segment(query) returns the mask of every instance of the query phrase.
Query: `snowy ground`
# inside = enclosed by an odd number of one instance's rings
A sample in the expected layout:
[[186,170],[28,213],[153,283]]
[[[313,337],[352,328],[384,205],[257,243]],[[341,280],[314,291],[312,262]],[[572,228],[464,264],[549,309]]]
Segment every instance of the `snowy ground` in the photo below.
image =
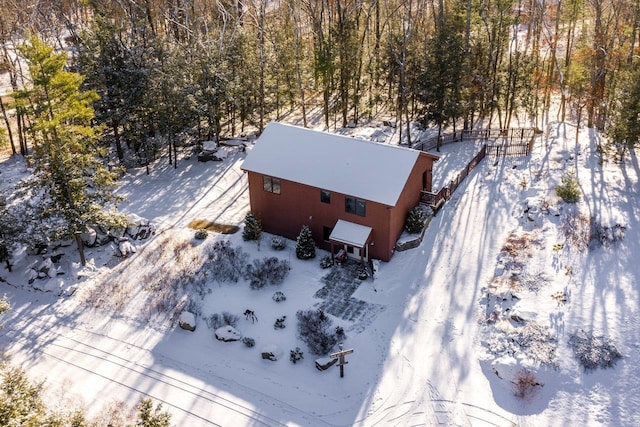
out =
[[[314,358],[296,336],[295,312],[328,304],[327,292],[316,293],[326,285],[318,260],[297,261],[292,241],[284,252],[273,251],[265,238],[260,246],[242,241],[240,234],[211,236],[199,245],[185,226],[195,218],[239,225],[248,209],[247,182],[239,167],[245,154],[234,151],[222,162],[198,163],[195,158],[181,161],[177,170],[167,166],[154,166],[149,177],[141,171],[128,177],[122,193],[131,201],[124,209],[157,222],[161,231],[146,243],[138,242],[138,253],[125,261],[114,258],[111,245],[88,251],[89,265],[82,270],[71,247],[60,262],[66,274],[51,279],[62,289],[78,284],[75,295],[63,297],[34,290],[23,278],[27,266],[42,261],[25,255],[17,258],[14,272],[0,271],[0,289],[8,295],[13,308],[3,319],[0,346],[12,362],[23,366],[33,378],[43,378],[57,400],[62,396],[82,404],[96,417],[111,402],[135,403],[143,393],[164,404],[176,426],[240,425],[369,426],[375,425],[550,426],[582,425],[640,426],[640,324],[638,318],[639,236],[638,163],[635,157],[623,164],[599,164],[594,150],[595,136],[584,130],[575,146],[575,127],[552,122],[538,140],[532,157],[498,162],[485,158],[431,222],[420,247],[395,254],[390,263],[383,263],[375,279],[361,282],[349,301],[369,307],[368,315],[332,319],[346,330],[345,348],[353,348],[341,379],[335,366],[323,372],[314,369]],[[147,310],[150,298],[147,285],[177,270],[193,268],[200,250],[215,239],[228,239],[256,259],[273,255],[290,260],[292,268],[284,284],[251,291],[247,282],[208,284],[209,292],[202,298],[196,332],[185,331]],[[606,225],[625,225],[625,239],[612,246],[581,250],[559,231],[566,212],[553,191],[567,168],[576,168],[584,196],[578,205],[580,212]],[[584,372],[568,347],[569,336],[580,328],[610,337],[624,356],[613,368]],[[511,348],[503,355],[499,345],[509,346],[508,334],[521,325],[508,320],[508,310],[516,306],[526,322],[538,324],[550,331],[553,363],[540,365],[529,349]],[[237,330],[256,341],[255,347],[216,341],[202,317],[226,311],[240,315]],[[475,153],[477,146],[457,144],[445,146],[434,176],[435,186],[448,182]],[[515,398],[512,384],[496,376],[505,367],[529,367],[540,383],[526,399]],[[0,163],[2,187],[24,175],[24,166],[12,159]],[[511,234],[531,236],[511,259],[505,255]],[[275,362],[260,359],[261,348],[275,345],[284,352],[282,359]],[[520,277],[537,277],[526,284],[509,282],[513,266],[508,261],[520,261]],[[289,362],[288,351],[300,346],[305,358],[296,364]],[[259,320],[253,324],[241,315],[248,308],[254,310]],[[282,291],[288,299],[278,304],[271,299],[274,291]],[[286,315],[286,329],[273,329],[274,320]],[[497,298],[505,292],[517,294],[519,300]],[[563,303],[552,297],[559,291],[567,297]],[[495,321],[486,321],[487,315],[495,311]]]

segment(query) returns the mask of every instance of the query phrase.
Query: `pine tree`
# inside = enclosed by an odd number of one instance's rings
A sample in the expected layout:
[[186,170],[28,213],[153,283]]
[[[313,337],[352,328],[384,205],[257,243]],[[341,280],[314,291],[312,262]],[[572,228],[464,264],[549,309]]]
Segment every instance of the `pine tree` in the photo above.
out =
[[244,220],[244,228],[243,232],[242,237],[244,241],[259,240],[262,230],[260,223],[255,217],[252,213],[248,213]]
[[297,238],[296,249],[296,255],[298,259],[310,259],[315,258],[316,254],[315,249],[315,243],[311,231],[307,225],[304,225],[301,230],[300,234]]
[[119,170],[107,170],[101,158],[104,154],[98,145],[98,129],[89,126],[95,115],[91,103],[98,98],[94,91],[80,92],[83,76],[65,70],[67,52],[57,53],[34,35],[19,49],[28,65],[33,87],[14,92],[17,105],[28,117],[30,123],[27,131],[33,145],[34,178],[32,182],[32,190],[40,197],[39,210],[40,218],[50,224],[48,237],[54,239],[76,236],[82,263],[85,262],[78,232],[83,231],[86,225],[122,223],[124,216],[104,210],[108,206],[114,207],[118,199],[113,193]]

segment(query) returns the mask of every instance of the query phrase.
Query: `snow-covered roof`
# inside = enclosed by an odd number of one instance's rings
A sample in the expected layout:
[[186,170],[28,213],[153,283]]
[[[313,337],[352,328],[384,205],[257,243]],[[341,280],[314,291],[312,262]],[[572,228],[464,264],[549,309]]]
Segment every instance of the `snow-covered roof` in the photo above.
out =
[[279,123],[273,122],[268,124],[243,163],[242,169],[360,198],[391,206],[395,205],[419,156],[418,151],[407,148],[372,142]]
[[342,220],[338,220],[332,231],[329,239],[335,241],[347,244],[351,246],[359,247],[361,248],[365,246],[371,232],[373,228]]

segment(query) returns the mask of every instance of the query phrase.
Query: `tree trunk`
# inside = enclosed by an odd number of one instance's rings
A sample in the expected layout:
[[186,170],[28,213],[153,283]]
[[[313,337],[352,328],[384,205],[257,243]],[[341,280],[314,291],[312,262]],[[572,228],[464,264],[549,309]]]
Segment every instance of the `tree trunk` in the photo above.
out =
[[17,154],[17,152],[14,139],[13,137],[13,133],[11,127],[6,110],[1,95],[0,98],[0,108],[2,112],[3,118],[5,122],[11,147],[12,152],[12,156],[13,155]]

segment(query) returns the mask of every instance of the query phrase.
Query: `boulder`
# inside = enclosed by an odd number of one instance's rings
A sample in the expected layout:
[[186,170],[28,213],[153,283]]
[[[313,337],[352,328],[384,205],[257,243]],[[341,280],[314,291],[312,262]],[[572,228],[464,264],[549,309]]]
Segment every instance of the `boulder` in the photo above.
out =
[[155,226],[149,220],[133,214],[128,216],[128,224],[126,230],[126,234],[134,240],[143,240],[149,237],[155,233]]
[[195,316],[194,314],[190,312],[185,311],[180,314],[178,323],[180,327],[181,328],[185,330],[192,331],[192,332],[196,330]]
[[117,251],[117,255],[123,257],[127,257],[132,254],[136,253],[136,249],[133,245],[132,243],[127,240],[121,240],[118,244]]
[[277,361],[282,355],[283,353],[281,349],[276,346],[272,345],[264,348],[261,353],[262,359],[273,361]]
[[233,327],[229,325],[226,325],[215,330],[215,335],[216,339],[220,341],[227,342],[239,341],[243,336]]
[[84,245],[88,247],[92,247],[96,245],[97,239],[97,232],[94,228],[86,226],[85,232],[83,232],[80,237]]
[[36,270],[39,272],[38,276],[41,277],[52,277],[56,275],[56,269],[54,265],[53,266],[53,261],[49,258],[45,258],[39,265]]

